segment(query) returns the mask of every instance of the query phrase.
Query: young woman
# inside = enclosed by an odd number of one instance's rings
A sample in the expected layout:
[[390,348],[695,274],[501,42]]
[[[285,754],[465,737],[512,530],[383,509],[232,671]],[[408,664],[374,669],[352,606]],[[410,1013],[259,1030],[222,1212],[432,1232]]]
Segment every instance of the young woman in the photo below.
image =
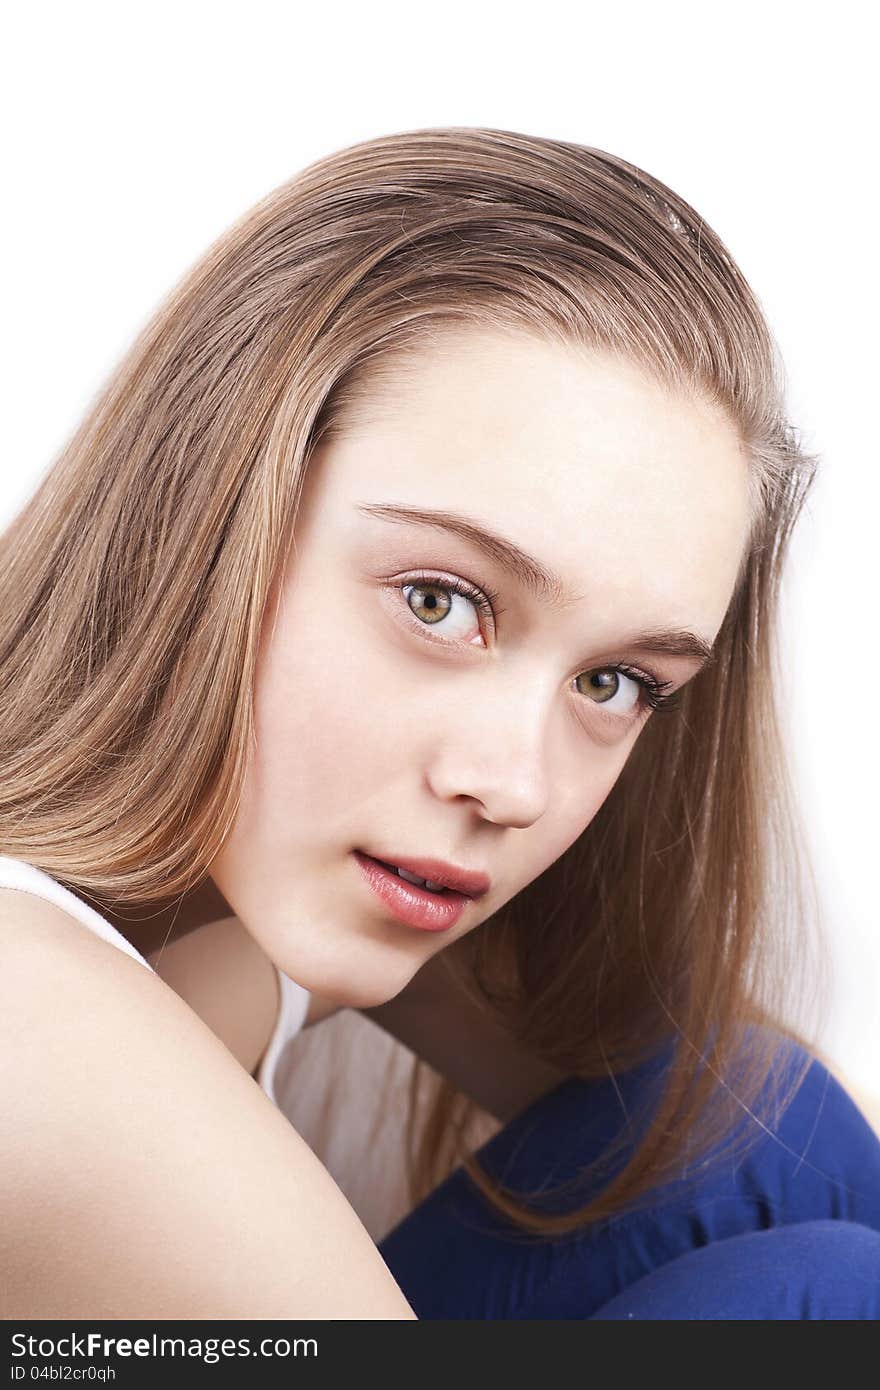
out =
[[[6,1318],[875,1317],[880,1309],[880,1142],[850,1096],[785,1021],[814,998],[810,905],[784,757],[774,623],[783,558],[815,468],[786,419],[775,345],[753,294],[719,239],[682,198],[628,162],[598,150],[503,130],[454,128],[399,133],[334,153],[270,195],[211,247],[148,324],[0,545],[0,913],[2,954]],[[365,1012],[441,1073],[445,1084],[413,1145],[414,1210],[377,1247],[327,1171],[275,1104],[272,1078],[285,1041],[340,1006]],[[467,1151],[462,1107],[477,1103],[499,1119],[501,1130],[477,1153]]]

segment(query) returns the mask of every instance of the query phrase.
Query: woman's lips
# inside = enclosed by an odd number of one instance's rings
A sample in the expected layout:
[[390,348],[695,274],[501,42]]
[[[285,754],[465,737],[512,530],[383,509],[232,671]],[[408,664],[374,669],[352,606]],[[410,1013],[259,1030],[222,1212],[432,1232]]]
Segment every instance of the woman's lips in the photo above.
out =
[[435,892],[410,883],[383,863],[355,849],[352,853],[367,886],[396,920],[423,930],[434,931],[448,930],[458,921],[465,909],[473,900],[467,896],[450,890]]
[[357,851],[393,870],[397,870],[405,877],[410,874],[423,882],[453,891],[473,899],[485,896],[490,891],[491,881],[488,875],[481,871],[464,867],[432,857],[424,856],[415,857],[402,855],[394,851],[383,852],[382,856],[368,851]]

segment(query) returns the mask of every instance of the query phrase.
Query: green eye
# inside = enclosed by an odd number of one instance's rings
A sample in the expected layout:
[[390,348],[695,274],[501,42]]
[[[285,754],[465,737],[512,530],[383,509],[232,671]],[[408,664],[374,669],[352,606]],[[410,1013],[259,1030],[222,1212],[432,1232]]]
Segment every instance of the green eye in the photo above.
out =
[[[428,628],[450,628],[449,616],[457,606],[450,595],[461,598],[491,620],[494,627],[503,608],[499,607],[499,596],[461,579],[418,572],[396,586],[403,594],[409,610],[419,623]],[[633,710],[671,710],[679,704],[682,691],[666,693],[674,682],[660,680],[647,672],[620,663],[581,673],[575,680],[580,693],[593,704],[607,705],[620,689],[620,676],[625,677],[638,688],[638,698],[623,715]],[[586,677],[590,683],[588,689],[581,689],[580,684]],[[457,639],[451,633],[450,640],[469,640],[461,633]]]

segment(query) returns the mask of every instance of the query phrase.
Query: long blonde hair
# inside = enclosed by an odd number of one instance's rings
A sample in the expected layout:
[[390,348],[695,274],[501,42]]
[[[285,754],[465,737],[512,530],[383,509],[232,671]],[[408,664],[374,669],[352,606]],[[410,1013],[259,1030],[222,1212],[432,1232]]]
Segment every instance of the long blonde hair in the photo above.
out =
[[[512,326],[620,354],[676,389],[716,401],[736,425],[749,460],[753,526],[712,663],[687,686],[675,716],[648,722],[602,809],[561,859],[443,957],[530,1050],[573,1077],[611,1077],[669,1050],[651,1123],[621,1170],[599,1195],[562,1215],[543,1211],[484,1171],[465,1139],[470,1102],[443,1081],[419,1135],[413,1122],[424,1068],[414,1062],[407,1155],[414,1202],[460,1160],[489,1200],[524,1232],[550,1237],[639,1204],[654,1186],[715,1144],[751,1144],[796,1091],[808,1064],[782,1075],[779,1034],[799,1037],[783,1017],[812,998],[815,889],[792,794],[778,700],[776,624],[783,557],[816,468],[786,418],[780,357],[753,293],[716,234],[680,196],[624,159],[590,147],[498,129],[437,127],[368,140],[316,162],[262,200],[210,246],[141,331],[30,500],[0,538],[0,852],[28,860],[93,902],[115,908],[166,902],[203,881],[235,818],[252,735],[254,666],[271,583],[287,554],[312,449],[344,423],[379,378],[450,326]],[[759,1122],[748,1134],[735,1123],[745,1115]]]

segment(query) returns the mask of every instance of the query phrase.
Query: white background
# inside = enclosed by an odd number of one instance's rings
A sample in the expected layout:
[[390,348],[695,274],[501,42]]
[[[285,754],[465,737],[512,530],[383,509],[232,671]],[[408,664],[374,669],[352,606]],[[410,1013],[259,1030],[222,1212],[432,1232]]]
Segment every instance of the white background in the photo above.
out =
[[317,16],[294,4],[95,4],[30,4],[7,22],[2,106],[8,203],[1,230],[6,295],[4,445],[0,476],[0,527],[25,500],[114,364],[169,288],[232,220],[307,163],[359,139],[430,125],[490,125],[599,146],[642,166],[685,196],[720,234],[757,292],[784,354],[792,417],[823,458],[821,474],[797,537],[787,594],[786,691],[796,772],[817,867],[836,974],[823,1048],[856,1085],[880,1096],[880,938],[876,900],[877,703],[875,379],[877,326],[876,111],[867,96],[873,82],[867,6],[631,4],[608,14],[609,6],[480,4],[323,6]]

